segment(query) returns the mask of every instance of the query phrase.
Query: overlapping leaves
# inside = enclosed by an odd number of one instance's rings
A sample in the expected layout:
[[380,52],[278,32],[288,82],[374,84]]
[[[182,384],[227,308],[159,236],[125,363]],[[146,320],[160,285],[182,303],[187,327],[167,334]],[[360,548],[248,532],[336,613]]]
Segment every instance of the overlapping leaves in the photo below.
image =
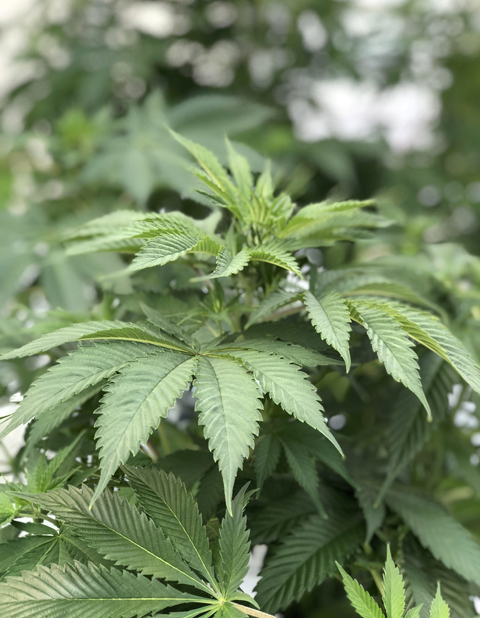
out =
[[[233,515],[226,514],[220,527],[219,546],[219,565],[213,562],[205,527],[201,524],[199,510],[182,484],[172,476],[160,471],[128,468],[126,472],[138,499],[140,508],[120,498],[118,494],[107,492],[89,509],[93,491],[87,487],[59,489],[43,494],[30,496],[30,500],[62,522],[71,534],[79,537],[103,560],[110,561],[110,567],[87,560],[81,562],[70,560],[64,565],[40,566],[34,571],[24,571],[20,577],[9,577],[0,585],[1,604],[0,613],[1,618],[59,618],[66,615],[76,618],[134,618],[181,605],[184,609],[174,615],[179,617],[220,615],[237,600],[253,604],[254,600],[238,590],[248,567],[249,543],[243,515],[244,490],[233,501]],[[7,555],[24,552],[13,540],[7,547]],[[38,566],[31,557],[23,562],[26,569]],[[44,537],[27,537],[39,546],[46,542]]]
[[[82,392],[103,380],[107,380],[98,413],[96,437],[102,464],[102,474],[94,499],[100,494],[119,465],[126,462],[130,454],[135,454],[196,376],[194,382],[199,421],[223,476],[226,498],[229,505],[236,474],[253,445],[260,419],[261,397],[267,393],[289,413],[318,430],[337,444],[325,422],[319,397],[298,364],[329,361],[323,354],[297,346],[290,346],[271,340],[209,345],[206,349],[196,340],[164,319],[156,320],[155,312],[149,311],[151,321],[143,323],[102,322],[81,324],[48,334],[2,358],[10,358],[38,353],[73,340],[81,341],[79,348],[50,369],[32,386],[5,429],[3,435],[34,417],[40,419]],[[155,320],[185,341],[154,325]]]

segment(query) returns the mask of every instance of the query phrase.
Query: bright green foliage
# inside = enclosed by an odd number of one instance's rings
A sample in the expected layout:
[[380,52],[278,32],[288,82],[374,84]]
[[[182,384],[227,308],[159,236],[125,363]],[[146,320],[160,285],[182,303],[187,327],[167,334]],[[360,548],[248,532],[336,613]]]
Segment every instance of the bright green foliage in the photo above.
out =
[[448,606],[442,598],[439,584],[437,591],[437,593],[432,603],[430,613],[430,618],[450,618],[450,610]]
[[394,565],[389,545],[387,548],[387,557],[384,569],[383,584],[383,601],[388,618],[403,618],[405,606],[405,596],[403,583],[403,579],[398,568]]
[[[236,350],[232,345],[209,345],[208,352],[198,355],[193,351],[201,345],[187,333],[147,309],[150,322],[137,327],[117,322],[92,324],[64,329],[20,350],[20,354],[34,353],[66,342],[69,335],[73,338],[94,338],[106,342],[83,346],[45,373],[32,388],[8,424],[5,434],[34,417],[41,419],[52,410],[56,415],[57,407],[101,380],[110,379],[105,387],[95,426],[102,465],[102,476],[93,500],[101,493],[118,467],[137,451],[187,388],[195,374],[195,394],[200,423],[223,476],[227,501],[231,495],[236,473],[254,445],[254,438],[258,433],[260,394],[257,383],[246,369],[253,369],[263,391],[268,393],[289,413],[320,431],[336,444],[335,439],[325,424],[318,396],[298,366],[290,363],[287,358],[302,364],[325,363],[329,360],[315,351],[270,340],[241,342]],[[121,339],[122,343],[110,343],[110,339]],[[164,334],[165,329],[173,330],[173,334]],[[269,350],[262,353],[255,348]],[[274,379],[286,380],[281,384]]]
[[[405,595],[403,578],[398,568],[393,562],[389,546],[387,546],[387,558],[384,569],[383,586],[383,602],[386,613],[386,618],[419,618],[423,606],[412,607],[405,614]],[[342,576],[347,595],[351,603],[361,618],[382,618],[384,614],[372,596],[337,563],[338,568]],[[447,603],[443,600],[440,589],[440,584],[438,584],[436,594],[430,606],[429,618],[450,618],[450,611]]]
[[373,598],[358,582],[348,575],[344,569],[337,563],[337,566],[342,576],[346,593],[351,603],[361,618],[384,618],[384,614],[379,606]]
[[10,499],[6,494],[0,493],[0,525],[4,525],[9,523],[17,514],[17,510],[14,505]]

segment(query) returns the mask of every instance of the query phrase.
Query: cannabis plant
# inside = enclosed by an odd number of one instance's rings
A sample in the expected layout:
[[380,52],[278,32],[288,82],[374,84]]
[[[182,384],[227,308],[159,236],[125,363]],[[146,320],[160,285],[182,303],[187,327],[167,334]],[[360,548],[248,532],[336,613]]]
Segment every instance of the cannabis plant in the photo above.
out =
[[[29,421],[22,458],[30,471],[26,485],[4,486],[0,505],[8,541],[0,562],[3,575],[1,617],[146,616],[177,606],[171,616],[262,614],[239,588],[247,571],[249,549],[247,520],[254,545],[268,546],[255,599],[263,612],[274,612],[314,599],[321,611],[327,601],[314,596],[318,584],[336,585],[336,561],[345,567],[361,567],[376,582],[386,540],[395,544],[414,602],[433,600],[439,580],[455,617],[473,615],[470,597],[480,585],[480,547],[466,528],[435,499],[436,481],[443,463],[428,455],[419,468],[414,465],[431,443],[457,439],[456,454],[465,449],[449,413],[449,394],[462,383],[458,406],[480,387],[480,367],[448,327],[451,298],[431,273],[397,266],[386,258],[368,262],[350,260],[343,268],[333,268],[336,252],[366,244],[393,224],[373,201],[320,202],[298,209],[287,194],[276,191],[269,165],[256,177],[245,158],[227,141],[227,169],[204,147],[174,134],[199,165],[193,169],[202,199],[211,205],[210,215],[196,219],[181,212],[118,210],[64,233],[63,241],[70,256],[110,251],[124,255],[125,268],[102,279],[104,298],[85,322],[73,314],[54,314],[50,321],[62,326],[2,355],[1,359],[21,368],[23,358],[40,354],[45,364],[56,361],[33,382],[0,437]],[[48,463],[45,454],[48,450],[59,453]],[[250,501],[245,507],[247,482]]]

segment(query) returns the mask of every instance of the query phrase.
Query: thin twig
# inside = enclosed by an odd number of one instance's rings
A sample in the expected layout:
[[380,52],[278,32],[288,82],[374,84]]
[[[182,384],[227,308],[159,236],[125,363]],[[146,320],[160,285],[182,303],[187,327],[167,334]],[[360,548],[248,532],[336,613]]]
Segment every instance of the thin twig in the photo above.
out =
[[276,618],[272,615],[240,604],[234,603],[236,602],[231,602],[232,605],[244,613],[255,618]]

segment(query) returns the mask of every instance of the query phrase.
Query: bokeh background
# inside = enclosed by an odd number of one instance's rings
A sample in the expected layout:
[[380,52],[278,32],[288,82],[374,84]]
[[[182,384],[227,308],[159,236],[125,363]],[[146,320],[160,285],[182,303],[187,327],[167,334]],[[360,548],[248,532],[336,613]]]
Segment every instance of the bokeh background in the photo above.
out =
[[[451,309],[457,318],[453,326],[478,358],[480,353],[480,146],[480,5],[478,0],[183,0],[130,2],[123,0],[2,0],[0,12],[0,349],[22,343],[24,325],[49,330],[109,302],[115,293],[127,293],[128,282],[108,276],[122,266],[117,255],[65,257],[62,244],[64,231],[93,217],[121,208],[183,210],[200,218],[209,212],[185,168],[189,161],[166,130],[167,125],[212,149],[224,160],[223,136],[231,137],[257,170],[270,158],[280,187],[289,191],[299,204],[325,199],[374,198],[401,225],[356,249],[364,260],[401,256],[433,269],[437,277],[463,301]],[[1,414],[7,414],[42,366],[42,357],[26,363],[23,375],[4,367],[0,375]],[[8,471],[23,436],[20,430],[1,446],[0,471]],[[474,404],[469,404],[459,421],[474,430],[479,427]],[[341,246],[329,258],[340,265],[351,248]],[[480,432],[471,437],[480,445]]]

